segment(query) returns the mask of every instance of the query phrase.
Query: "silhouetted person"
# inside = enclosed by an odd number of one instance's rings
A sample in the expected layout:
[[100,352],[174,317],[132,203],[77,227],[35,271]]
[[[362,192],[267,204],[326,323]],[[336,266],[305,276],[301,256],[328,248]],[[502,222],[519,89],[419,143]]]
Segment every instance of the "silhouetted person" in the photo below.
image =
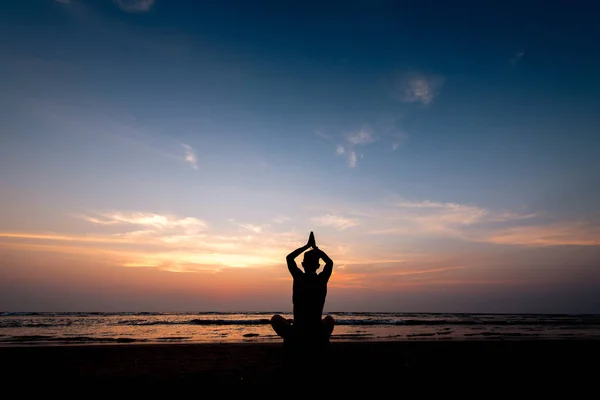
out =
[[[293,278],[293,321],[289,321],[280,315],[274,315],[271,319],[271,324],[276,333],[284,339],[284,347],[288,346],[305,350],[320,349],[329,344],[329,339],[334,328],[334,319],[330,316],[321,319],[327,293],[327,284],[333,270],[333,262],[316,244],[313,232],[311,232],[307,244],[291,252],[286,258],[288,268]],[[304,253],[302,264],[304,272],[297,266],[295,258]],[[321,258],[325,263],[323,270],[317,274]]]

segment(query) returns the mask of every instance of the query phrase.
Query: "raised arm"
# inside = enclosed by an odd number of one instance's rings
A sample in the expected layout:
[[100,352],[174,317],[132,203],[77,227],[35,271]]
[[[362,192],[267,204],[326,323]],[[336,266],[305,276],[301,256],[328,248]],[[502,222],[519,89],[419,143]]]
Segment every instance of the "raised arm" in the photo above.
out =
[[311,247],[307,244],[293,251],[289,254],[288,254],[286,258],[288,269],[293,277],[302,274],[302,272],[297,265],[295,259],[298,256]]
[[332,273],[333,269],[333,261],[325,252],[318,248],[319,247],[314,246],[314,249],[322,260],[326,263],[325,264],[322,271],[319,275],[324,277],[325,280],[328,281]]
[[314,236],[312,232],[311,233],[307,244],[293,251],[287,255],[286,259],[288,268],[292,276],[296,276],[303,273],[298,267],[295,261],[296,256],[297,257],[305,251],[312,247],[315,247]]

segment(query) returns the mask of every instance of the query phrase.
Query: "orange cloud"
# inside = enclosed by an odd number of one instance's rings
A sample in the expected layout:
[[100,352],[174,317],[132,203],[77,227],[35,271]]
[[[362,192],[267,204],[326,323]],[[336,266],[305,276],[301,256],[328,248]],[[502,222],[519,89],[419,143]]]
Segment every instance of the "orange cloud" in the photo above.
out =
[[[290,234],[279,234],[258,231],[250,235],[223,235],[204,232],[207,226],[203,221],[193,218],[179,218],[147,213],[114,213],[102,214],[100,218],[83,217],[85,220],[99,226],[112,225],[123,225],[124,232],[114,234],[78,235],[44,233],[0,232],[0,245],[6,248],[87,256],[108,256],[119,265],[128,267],[141,266],[181,272],[198,271],[218,271],[227,267],[243,268],[253,266],[267,266],[285,263],[285,257],[292,249],[300,246],[302,239]],[[134,230],[127,229],[134,225]],[[34,241],[42,243],[30,243]]]
[[491,234],[482,241],[498,244],[510,244],[528,246],[559,246],[564,245],[593,246],[600,245],[600,228],[584,223],[564,223],[544,226],[525,226],[505,229]]
[[29,233],[7,232],[0,232],[0,238],[23,239],[58,241],[84,242],[91,243],[140,243],[137,240],[121,236],[95,236],[79,235],[81,236],[56,234],[50,233],[46,234],[42,233]]

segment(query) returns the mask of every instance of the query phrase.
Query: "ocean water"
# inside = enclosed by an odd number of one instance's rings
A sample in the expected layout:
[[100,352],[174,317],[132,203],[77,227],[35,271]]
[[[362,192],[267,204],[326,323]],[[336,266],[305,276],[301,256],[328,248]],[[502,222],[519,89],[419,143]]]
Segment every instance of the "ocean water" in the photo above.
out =
[[[278,313],[287,318],[292,319],[291,313],[275,312],[258,312],[224,313],[216,312],[182,313],[17,313],[0,312],[0,346],[27,346],[89,344],[199,343],[270,342],[282,342],[272,330],[269,321],[273,314]],[[336,323],[331,341],[461,340],[567,339],[600,339],[600,315],[463,314],[425,313],[369,313],[335,312],[328,314],[334,317]]]

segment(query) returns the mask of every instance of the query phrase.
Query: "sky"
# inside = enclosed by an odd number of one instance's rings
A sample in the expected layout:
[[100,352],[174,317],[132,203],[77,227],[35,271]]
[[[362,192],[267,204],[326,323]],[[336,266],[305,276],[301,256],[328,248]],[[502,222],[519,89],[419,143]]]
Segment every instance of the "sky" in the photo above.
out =
[[313,230],[318,246],[335,261],[324,311],[535,313],[600,313],[600,23],[600,5],[589,2],[456,2],[361,0],[319,2],[139,0],[21,0],[0,3],[0,311],[291,311],[291,277],[285,265],[285,255],[305,244]]

